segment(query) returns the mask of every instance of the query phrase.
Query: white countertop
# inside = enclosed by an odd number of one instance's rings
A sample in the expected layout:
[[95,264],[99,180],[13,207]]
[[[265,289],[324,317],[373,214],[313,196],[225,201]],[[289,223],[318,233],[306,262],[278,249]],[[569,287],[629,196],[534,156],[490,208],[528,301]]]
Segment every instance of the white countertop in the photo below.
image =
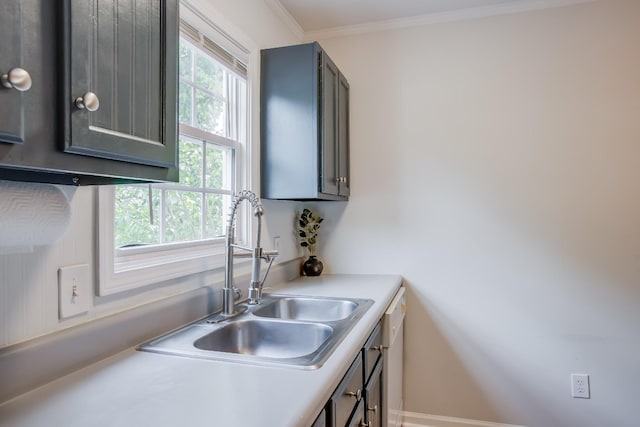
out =
[[326,296],[373,299],[375,303],[363,316],[320,369],[310,370],[272,366],[257,366],[239,363],[198,359],[137,351],[132,348],[73,373],[0,405],[0,427],[27,427],[54,426],[77,427],[126,427],[137,426],[173,427],[180,426],[267,427],[310,426],[340,381],[353,359],[402,283],[401,276],[381,275],[327,275],[314,278],[302,278],[277,288],[272,292],[296,295]]

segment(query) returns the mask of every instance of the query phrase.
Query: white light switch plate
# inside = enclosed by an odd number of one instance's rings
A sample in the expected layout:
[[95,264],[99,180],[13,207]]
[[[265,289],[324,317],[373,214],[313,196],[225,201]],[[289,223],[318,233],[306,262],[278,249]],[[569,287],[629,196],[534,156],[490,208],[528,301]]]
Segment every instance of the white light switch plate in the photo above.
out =
[[89,309],[92,296],[91,289],[92,289],[88,265],[84,264],[66,267],[61,267],[58,272],[59,274],[59,318],[63,319],[87,312]]

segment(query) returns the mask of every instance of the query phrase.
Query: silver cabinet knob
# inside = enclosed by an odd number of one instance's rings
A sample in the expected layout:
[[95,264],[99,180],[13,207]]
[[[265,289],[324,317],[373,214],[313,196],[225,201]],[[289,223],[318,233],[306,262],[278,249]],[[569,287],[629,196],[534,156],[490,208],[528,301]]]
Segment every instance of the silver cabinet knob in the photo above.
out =
[[75,98],[75,104],[78,109],[86,109],[91,112],[97,111],[100,105],[98,96],[94,93],[89,91],[80,97]]
[[356,401],[360,401],[362,396],[362,391],[361,389],[357,389],[356,392],[345,392],[345,395],[355,397]]
[[13,68],[6,73],[5,73],[0,76],[0,82],[5,88],[14,89],[21,91],[28,91],[32,85],[32,81],[30,76],[28,72],[21,68]]

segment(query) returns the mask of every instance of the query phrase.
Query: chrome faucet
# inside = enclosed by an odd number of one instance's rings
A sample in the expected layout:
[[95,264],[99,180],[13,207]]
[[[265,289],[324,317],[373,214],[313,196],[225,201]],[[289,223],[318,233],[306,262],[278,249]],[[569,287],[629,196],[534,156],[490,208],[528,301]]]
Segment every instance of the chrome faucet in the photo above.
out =
[[[261,233],[261,220],[264,210],[258,197],[252,191],[244,190],[234,196],[225,239],[225,273],[223,293],[223,308],[219,317],[224,319],[236,316],[246,311],[246,307],[236,306],[235,300],[241,298],[241,292],[233,283],[233,257],[252,257],[252,269],[248,295],[248,304],[259,304],[261,299],[263,286],[273,261],[278,255],[278,251],[264,251],[260,245]],[[235,228],[235,221],[239,205],[244,200],[248,201],[253,209],[253,215],[257,217],[257,229],[255,247],[251,248],[245,247],[235,244],[234,240]],[[264,277],[260,278],[262,260],[268,261],[268,267]],[[235,249],[242,250],[246,253],[236,253]]]

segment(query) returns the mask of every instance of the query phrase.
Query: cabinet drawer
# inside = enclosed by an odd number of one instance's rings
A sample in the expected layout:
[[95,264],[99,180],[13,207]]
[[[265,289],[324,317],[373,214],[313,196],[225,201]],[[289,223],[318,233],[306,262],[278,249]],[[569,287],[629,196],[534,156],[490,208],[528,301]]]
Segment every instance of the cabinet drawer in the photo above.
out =
[[365,344],[363,349],[364,361],[364,378],[367,382],[377,362],[381,355],[382,349],[382,330],[381,323],[378,323]]
[[355,406],[362,400],[364,379],[363,378],[362,359],[359,354],[350,367],[342,381],[334,393],[331,399],[332,417],[334,426],[339,427],[346,426],[354,410]]

